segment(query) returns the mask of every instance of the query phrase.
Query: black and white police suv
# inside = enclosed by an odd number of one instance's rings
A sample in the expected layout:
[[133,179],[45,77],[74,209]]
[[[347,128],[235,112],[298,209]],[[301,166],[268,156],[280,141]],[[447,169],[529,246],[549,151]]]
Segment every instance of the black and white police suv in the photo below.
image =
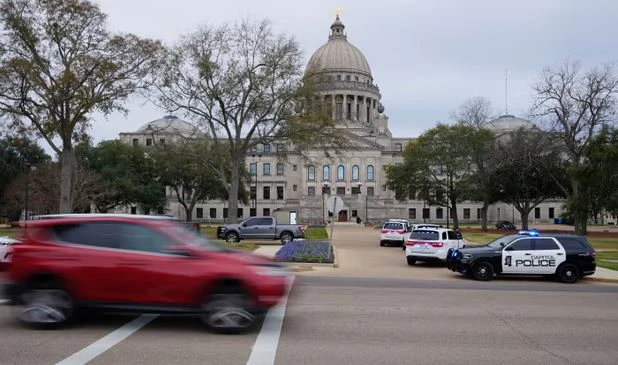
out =
[[479,280],[485,281],[490,280],[499,275],[537,275],[552,276],[565,283],[575,283],[580,277],[594,274],[596,269],[595,252],[593,248],[587,241],[585,237],[563,234],[542,234],[537,231],[521,231],[516,234],[501,237],[483,246],[472,247],[450,250],[447,254],[447,266],[450,270],[459,272]]

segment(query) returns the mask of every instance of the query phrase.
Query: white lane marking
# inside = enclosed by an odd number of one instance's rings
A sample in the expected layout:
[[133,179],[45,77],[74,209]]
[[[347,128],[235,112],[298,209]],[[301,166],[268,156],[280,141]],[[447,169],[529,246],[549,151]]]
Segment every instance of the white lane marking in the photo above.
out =
[[287,304],[287,300],[294,281],[293,275],[288,281],[288,286],[286,294],[278,304],[269,310],[267,314],[259,334],[253,346],[247,365],[267,365],[274,364],[279,340],[283,321]]
[[138,317],[95,342],[63,360],[55,364],[58,365],[71,365],[84,364],[92,360],[128,337],[159,316],[158,314],[145,314]]

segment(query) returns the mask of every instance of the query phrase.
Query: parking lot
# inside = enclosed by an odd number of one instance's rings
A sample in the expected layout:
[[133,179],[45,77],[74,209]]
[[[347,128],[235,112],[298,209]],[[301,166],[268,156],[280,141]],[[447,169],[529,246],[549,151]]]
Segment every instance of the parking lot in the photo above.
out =
[[401,249],[378,246],[379,231],[343,225],[334,229],[339,268],[316,267],[297,273],[287,304],[254,331],[243,335],[219,335],[207,332],[194,317],[158,316],[137,328],[134,316],[109,315],[89,317],[64,330],[41,331],[24,328],[15,318],[15,307],[0,306],[0,364],[83,364],[75,354],[100,351],[90,364],[400,364],[497,363],[520,364],[614,364],[618,354],[618,312],[614,309],[618,295],[618,285],[585,280],[572,286],[538,278],[500,279],[485,283],[469,280],[438,265],[407,266]]

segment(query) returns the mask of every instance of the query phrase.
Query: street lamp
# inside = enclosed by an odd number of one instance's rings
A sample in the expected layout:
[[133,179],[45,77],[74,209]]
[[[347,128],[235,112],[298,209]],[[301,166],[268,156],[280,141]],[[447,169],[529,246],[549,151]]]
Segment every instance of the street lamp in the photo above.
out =
[[323,182],[322,185],[322,207],[323,223],[326,223],[326,219],[325,202],[326,194],[327,196],[330,192],[330,187],[329,182]]
[[255,171],[255,175],[251,177],[253,184],[253,180],[255,177],[255,194],[253,198],[255,212],[255,216],[258,216],[258,181],[259,167],[259,163],[261,158],[261,154],[252,154],[251,156],[255,159],[257,156],[257,162],[254,162],[256,167]]

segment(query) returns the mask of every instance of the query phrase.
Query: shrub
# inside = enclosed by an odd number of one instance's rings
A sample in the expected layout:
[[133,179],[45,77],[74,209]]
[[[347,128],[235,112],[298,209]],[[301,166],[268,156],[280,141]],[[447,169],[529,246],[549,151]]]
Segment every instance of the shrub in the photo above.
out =
[[293,241],[286,244],[276,252],[275,259],[279,261],[298,262],[321,263],[332,263],[334,260],[332,246],[330,242],[318,241],[310,242],[312,241]]
[[322,226],[310,226],[306,228],[305,232],[305,236],[306,240],[327,240],[329,239],[326,227]]

